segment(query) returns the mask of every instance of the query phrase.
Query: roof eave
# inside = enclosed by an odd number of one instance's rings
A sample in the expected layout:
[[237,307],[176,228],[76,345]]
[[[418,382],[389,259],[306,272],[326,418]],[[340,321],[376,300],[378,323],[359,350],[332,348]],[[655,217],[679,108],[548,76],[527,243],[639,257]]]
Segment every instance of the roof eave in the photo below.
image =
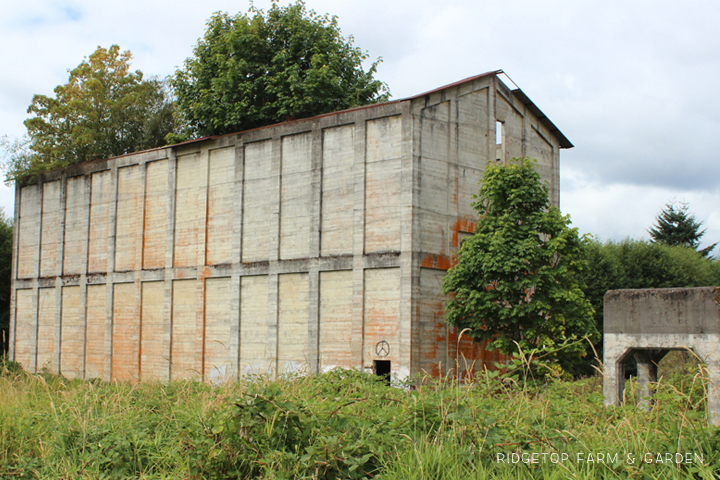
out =
[[512,94],[518,98],[538,119],[559,141],[560,148],[568,149],[575,147],[569,140],[555,125],[529,98],[520,88],[512,90]]

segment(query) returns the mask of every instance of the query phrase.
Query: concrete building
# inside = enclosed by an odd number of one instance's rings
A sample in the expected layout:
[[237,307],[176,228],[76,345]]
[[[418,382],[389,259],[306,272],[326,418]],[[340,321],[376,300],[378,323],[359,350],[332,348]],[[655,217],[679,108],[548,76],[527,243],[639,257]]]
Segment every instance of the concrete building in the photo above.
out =
[[706,364],[708,382],[707,389],[707,404],[709,423],[720,427],[720,287],[611,290],[604,295],[604,404],[609,407],[623,403],[625,381],[624,364],[634,358],[637,364],[639,390],[636,402],[641,408],[648,409],[652,402],[652,391],[648,383],[657,382],[658,363],[670,350],[691,350],[698,361]]
[[467,361],[477,368],[495,358],[466,338],[458,343],[455,332],[443,325],[441,282],[462,239],[473,232],[476,220],[471,201],[487,163],[526,155],[538,160],[541,176],[550,183],[553,203],[558,204],[559,149],[573,146],[520,89],[509,89],[496,70],[414,97],[88,163],[43,174],[33,182],[17,182],[16,195],[10,356],[32,373],[43,368],[71,377],[135,380],[187,378],[226,379],[249,373],[275,373],[296,370],[323,371],[337,366],[392,373],[395,379],[422,372],[438,376]]

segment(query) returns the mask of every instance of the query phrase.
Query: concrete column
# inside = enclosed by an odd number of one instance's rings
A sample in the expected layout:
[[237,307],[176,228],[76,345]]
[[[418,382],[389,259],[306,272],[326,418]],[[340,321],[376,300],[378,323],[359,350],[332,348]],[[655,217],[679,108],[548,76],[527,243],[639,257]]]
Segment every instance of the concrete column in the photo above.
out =
[[231,262],[234,267],[231,278],[231,297],[230,332],[231,336],[229,340],[232,358],[236,358],[236,373],[238,380],[242,374],[241,369],[241,330],[240,326],[241,316],[240,308],[241,280],[239,269],[241,261],[242,233],[243,187],[244,159],[244,146],[237,137],[235,143],[235,180],[233,189],[234,193],[233,202],[232,239]]
[[39,284],[37,279],[34,279],[32,302],[32,311],[34,314],[34,336],[32,343],[31,365],[28,366],[27,371],[34,373],[38,373],[38,367],[37,363],[38,357],[38,341],[39,319]]
[[653,360],[653,356],[650,352],[642,351],[634,352],[634,357],[637,363],[638,385],[639,389],[637,395],[637,407],[646,411],[650,410],[654,401],[652,397],[653,393],[648,384],[657,382],[657,366]]
[[266,373],[273,379],[277,378],[279,365],[278,358],[278,303],[279,297],[278,293],[279,287],[279,275],[275,272],[271,272],[268,276],[268,285],[267,289],[268,293],[267,306],[267,330],[268,334],[267,341],[266,359],[268,366],[268,371],[259,373]]
[[64,174],[59,180],[59,195],[60,203],[58,213],[58,224],[57,233],[58,237],[55,285],[55,315],[54,338],[53,367],[52,373],[59,374],[61,364],[62,320],[62,288],[63,282],[62,275],[64,268],[64,256],[65,224],[67,197],[67,179]]
[[413,206],[415,201],[413,167],[413,153],[412,149],[413,137],[413,125],[411,107],[409,102],[403,105],[402,125],[401,168],[400,214],[401,218],[400,245],[401,254],[400,259],[400,275],[399,336],[400,349],[399,356],[399,365],[394,368],[400,380],[404,380],[410,376],[413,357],[413,330],[418,328],[417,321],[413,322],[413,278],[419,279],[419,271],[413,272]]
[[268,196],[272,199],[271,214],[268,222],[269,264],[268,287],[268,303],[267,307],[268,321],[268,341],[267,346],[269,369],[268,374],[275,379],[280,372],[278,358],[278,336],[279,332],[278,321],[279,280],[278,276],[280,252],[280,217],[282,190],[281,166],[282,158],[282,137],[278,135],[272,139],[271,168],[271,177],[273,181],[272,191],[268,191]]
[[167,165],[168,178],[167,191],[167,211],[166,222],[167,228],[165,262],[164,277],[164,297],[163,301],[164,305],[163,309],[164,327],[163,333],[164,343],[167,347],[167,370],[165,373],[165,378],[170,379],[172,364],[172,299],[174,272],[175,219],[176,211],[177,167],[177,150],[173,148],[168,152]]
[[708,380],[707,391],[707,403],[708,423],[715,426],[720,426],[720,355],[716,349],[717,343],[713,342],[711,348],[696,346],[693,349],[697,355],[699,360],[706,364]]
[[134,312],[135,318],[139,319],[138,334],[139,347],[137,352],[138,380],[142,378],[142,320],[142,275],[144,248],[145,224],[145,213],[147,190],[147,163],[142,160],[138,167],[139,173],[140,190],[141,194],[139,210],[140,226],[138,237],[136,238],[134,276]]
[[494,163],[496,156],[495,129],[496,127],[496,107],[495,102],[497,78],[493,78],[489,86],[486,90],[487,94],[487,108],[489,136],[487,140],[487,147],[486,158],[489,163]]
[[713,354],[712,358],[707,358],[708,382],[707,402],[708,420],[711,425],[720,426],[720,361]]
[[364,268],[363,260],[365,237],[365,197],[366,167],[365,163],[366,153],[366,124],[364,118],[360,118],[355,122],[354,141],[354,164],[353,173],[354,177],[353,208],[353,280],[351,352],[352,363],[362,370],[364,366],[363,350],[364,336]]
[[604,406],[618,406],[622,403],[624,387],[624,367],[619,357],[609,354],[606,346],[603,360],[604,364],[604,378],[603,382]]
[[84,242],[81,254],[82,259],[81,273],[79,281],[80,291],[80,301],[79,308],[80,322],[83,326],[80,341],[83,349],[82,356],[82,379],[86,379],[87,349],[87,279],[89,258],[90,224],[91,203],[92,199],[92,175],[84,177],[85,186],[83,203],[86,207],[87,228],[84,233]]
[[118,170],[117,162],[113,162],[110,175],[110,203],[108,207],[108,230],[107,245],[106,302],[105,349],[105,363],[103,371],[104,375],[103,380],[110,381],[112,377],[113,313],[114,291],[113,287],[115,279],[115,256],[117,217]]
[[310,220],[309,237],[309,256],[310,260],[309,277],[308,324],[307,359],[311,373],[319,373],[320,295],[320,283],[318,263],[317,259],[320,257],[320,246],[322,191],[323,130],[317,121],[313,125],[312,137],[311,158]]
[[38,217],[39,226],[38,229],[38,236],[36,273],[33,280],[33,307],[35,327],[33,346],[34,351],[32,372],[38,373],[38,342],[39,320],[39,308],[40,304],[39,299],[40,292],[39,285],[39,281],[41,269],[42,255],[42,220],[44,201],[44,185],[41,179],[37,185],[39,198]]

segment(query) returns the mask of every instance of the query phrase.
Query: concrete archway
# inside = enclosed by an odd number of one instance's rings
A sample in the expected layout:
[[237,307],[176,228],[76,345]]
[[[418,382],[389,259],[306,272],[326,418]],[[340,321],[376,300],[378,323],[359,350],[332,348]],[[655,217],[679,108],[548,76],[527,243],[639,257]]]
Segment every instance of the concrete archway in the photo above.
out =
[[606,293],[604,300],[604,405],[609,406],[618,405],[623,401],[624,379],[624,363],[633,356],[638,361],[638,382],[641,387],[638,397],[638,402],[642,408],[649,408],[651,401],[651,392],[648,387],[649,383],[657,381],[657,364],[670,350],[691,350],[707,365],[708,377],[708,417],[711,424],[720,426],[720,299],[717,287],[699,287],[701,288],[673,289],[612,290]]

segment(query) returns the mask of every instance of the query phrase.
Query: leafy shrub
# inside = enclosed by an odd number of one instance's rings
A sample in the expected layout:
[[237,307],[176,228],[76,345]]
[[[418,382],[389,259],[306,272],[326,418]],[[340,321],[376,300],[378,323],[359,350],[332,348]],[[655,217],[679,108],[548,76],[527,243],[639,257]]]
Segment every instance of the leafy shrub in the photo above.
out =
[[424,433],[440,421],[422,408],[408,410],[403,400],[404,392],[387,387],[374,376],[351,370],[334,370],[323,376],[313,376],[293,380],[300,385],[257,382],[249,384],[246,394],[235,402],[236,413],[232,415],[223,430],[224,438],[237,450],[236,461],[238,478],[270,478],[274,477],[328,479],[342,478],[361,479],[377,473],[382,465],[384,455],[390,452],[400,435],[410,435],[418,425],[413,420],[419,416],[423,420],[419,426]]
[[[50,478],[319,479],[352,478],[402,479],[531,478],[713,478],[720,470],[720,429],[706,426],[704,380],[687,376],[658,382],[655,404],[648,413],[630,405],[609,409],[602,406],[602,380],[596,377],[570,382],[547,376],[539,382],[525,382],[522,375],[513,376],[507,372],[481,372],[470,385],[440,380],[408,388],[391,387],[362,372],[337,370],[321,375],[271,380],[259,377],[240,383],[211,386],[193,382],[137,385],[71,380],[51,375],[1,376],[0,384],[0,478]],[[696,452],[704,457],[704,464],[668,466],[624,463],[509,464],[496,461],[498,454],[561,452],[601,452]],[[629,381],[627,395],[632,398],[634,384]]]

